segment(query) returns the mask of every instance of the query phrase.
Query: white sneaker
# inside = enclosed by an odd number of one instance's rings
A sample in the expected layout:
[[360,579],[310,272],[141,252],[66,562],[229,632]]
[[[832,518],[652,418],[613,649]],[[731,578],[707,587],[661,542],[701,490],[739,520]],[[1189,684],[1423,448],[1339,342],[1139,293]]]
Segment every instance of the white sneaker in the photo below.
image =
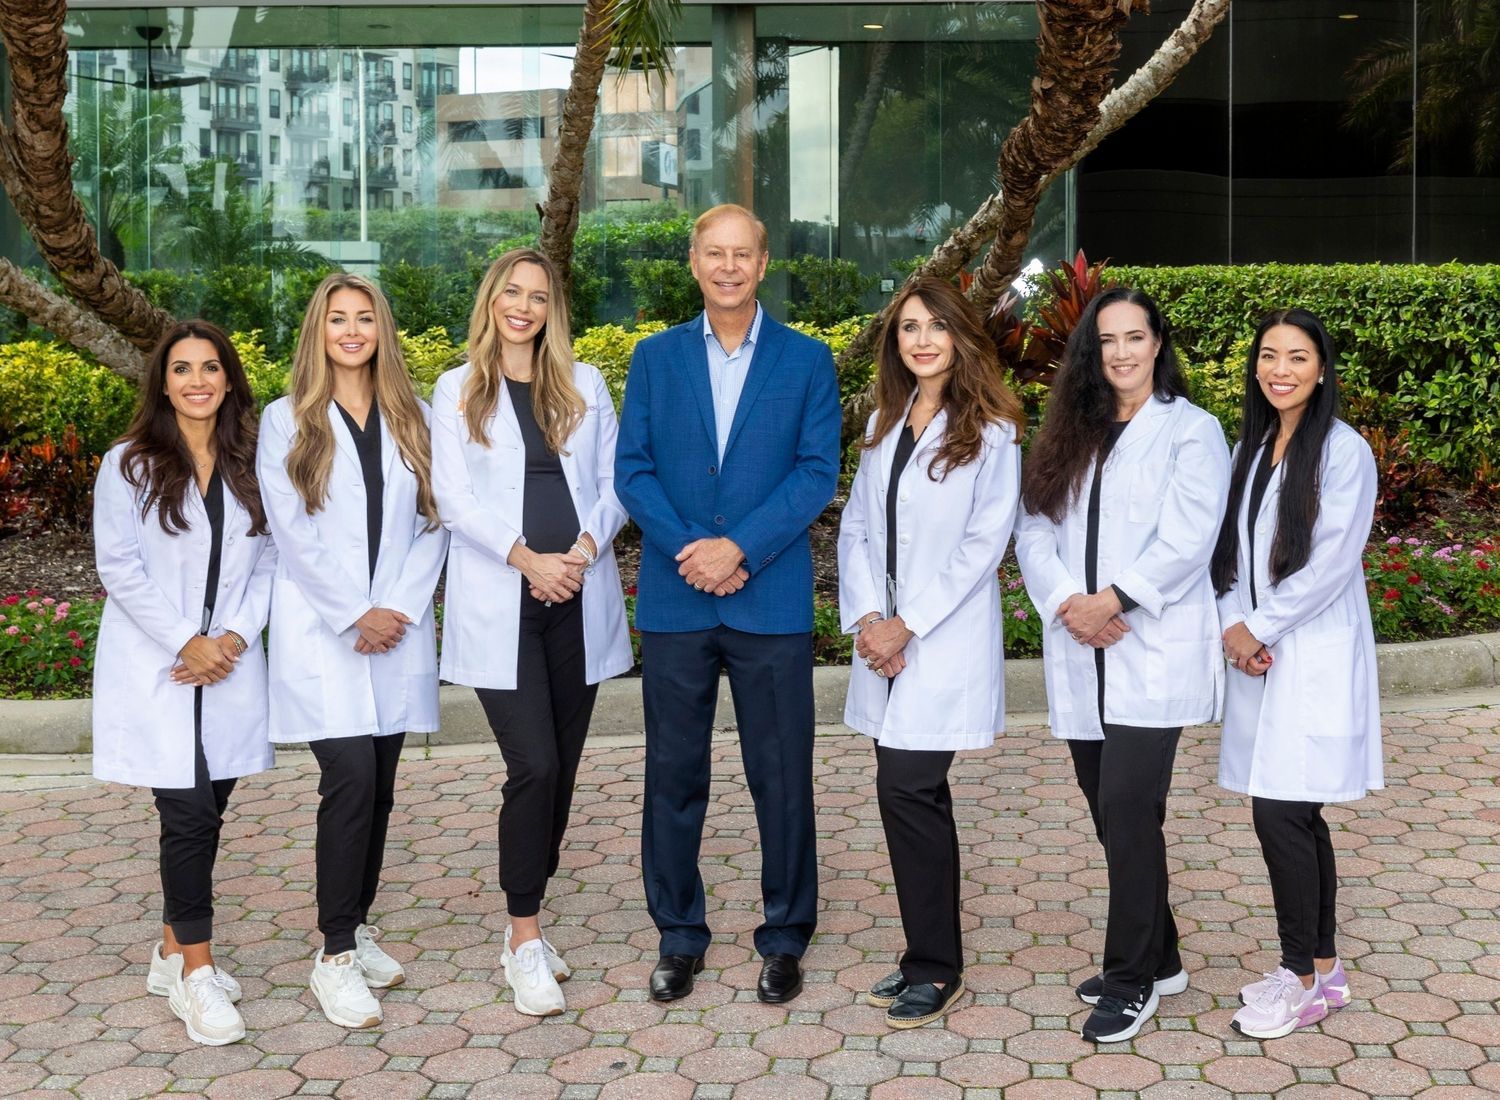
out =
[[404,971],[400,963],[383,950],[376,942],[382,933],[377,926],[360,924],[356,929],[355,936],[356,940],[355,961],[364,976],[368,989],[385,988],[400,985],[404,980]]
[[216,979],[215,970],[207,965],[198,968],[185,978],[180,974],[182,955],[175,955],[170,958],[176,960],[177,980],[169,997],[169,1006],[172,1012],[185,1023],[188,1037],[199,1044],[216,1046],[229,1044],[244,1038],[245,1028],[243,1020],[229,998],[225,989]]
[[544,946],[540,940],[531,940],[521,945],[515,953],[507,952],[503,957],[505,976],[514,993],[515,1007],[523,1014],[534,1016],[552,1016],[561,1014],[566,1008],[563,993],[552,973]]
[[[146,983],[148,993],[158,996],[169,997],[178,976],[178,971],[183,964],[183,957],[179,954],[168,957],[162,955],[163,942],[158,940],[154,946]],[[225,992],[231,1003],[238,1003],[242,997],[242,989],[234,978],[216,966],[214,970],[214,980]],[[176,960],[175,968],[171,962],[172,958]]]
[[314,955],[310,986],[324,1014],[331,1022],[353,1029],[373,1027],[382,1021],[382,1011],[380,1005],[371,994],[353,951],[347,951],[326,960],[321,947]]
[[1320,1021],[1328,1015],[1327,1001],[1315,980],[1312,988],[1304,988],[1300,978],[1284,967],[1280,967],[1269,978],[1269,984],[1261,983],[1261,987],[1235,1015],[1231,1022],[1232,1028],[1241,1034],[1255,1039],[1275,1039]]
[[[553,977],[559,983],[568,980],[571,976],[571,969],[552,944],[543,936],[541,940]],[[511,947],[512,927],[507,925],[504,935],[504,943],[502,955],[502,962],[512,954]]]

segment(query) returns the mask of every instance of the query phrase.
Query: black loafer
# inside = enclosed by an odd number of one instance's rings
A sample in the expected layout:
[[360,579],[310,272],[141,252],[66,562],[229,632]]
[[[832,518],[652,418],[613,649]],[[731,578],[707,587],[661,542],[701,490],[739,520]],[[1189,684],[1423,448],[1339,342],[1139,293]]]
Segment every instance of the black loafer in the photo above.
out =
[[875,983],[870,989],[866,996],[867,1003],[876,1007],[887,1008],[907,989],[908,984],[902,972],[898,970]]
[[660,958],[650,977],[649,986],[651,998],[659,1002],[670,1002],[686,997],[694,990],[694,975],[704,970],[704,960],[702,956],[666,955]]
[[942,989],[930,983],[909,986],[896,998],[887,1011],[886,1019],[889,1026],[898,1029],[917,1028],[942,1016],[963,992],[964,984],[961,976]]
[[758,983],[757,993],[760,1001],[767,1003],[782,1003],[792,1000],[801,992],[803,983],[800,961],[795,955],[776,953],[765,957]]

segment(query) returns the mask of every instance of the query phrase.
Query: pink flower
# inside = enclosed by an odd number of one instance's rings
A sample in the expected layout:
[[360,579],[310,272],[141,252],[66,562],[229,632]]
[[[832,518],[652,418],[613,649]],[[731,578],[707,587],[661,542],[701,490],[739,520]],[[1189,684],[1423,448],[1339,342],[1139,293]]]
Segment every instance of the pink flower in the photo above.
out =
[[41,600],[42,605],[51,606],[55,605],[57,601],[51,597],[46,597]]
[[14,625],[11,625],[5,628],[5,634],[12,636],[19,634],[20,631],[18,626]]
[[71,609],[71,605],[70,601],[63,601],[57,605],[57,610],[62,613],[68,613]]
[[1386,544],[1393,546],[1402,544],[1399,536],[1391,536],[1386,540]]
[[27,610],[34,612],[38,611],[40,606],[37,602],[33,600],[27,603],[25,606]]
[[1028,619],[1029,615],[1025,609],[1018,609],[1013,612],[1013,617],[1018,620],[1024,621]]
[[1404,540],[1406,545],[1411,546],[1418,546],[1423,545],[1422,540],[1415,538],[1410,538],[1410,537]]

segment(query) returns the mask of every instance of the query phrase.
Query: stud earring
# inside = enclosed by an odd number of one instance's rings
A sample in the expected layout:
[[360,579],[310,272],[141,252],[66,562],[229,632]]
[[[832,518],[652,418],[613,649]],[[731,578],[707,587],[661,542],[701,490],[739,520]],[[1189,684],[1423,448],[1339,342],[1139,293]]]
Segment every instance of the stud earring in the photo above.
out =
[[1320,374],[1318,381],[1318,384],[1321,385],[1324,383],[1324,375]]

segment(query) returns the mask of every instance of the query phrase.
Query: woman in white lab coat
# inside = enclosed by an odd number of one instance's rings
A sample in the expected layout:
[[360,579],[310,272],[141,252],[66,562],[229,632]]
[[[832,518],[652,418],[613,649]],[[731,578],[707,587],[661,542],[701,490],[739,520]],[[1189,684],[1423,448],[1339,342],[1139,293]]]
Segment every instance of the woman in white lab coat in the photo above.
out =
[[857,635],[844,722],[876,740],[877,793],[907,945],[898,970],[871,988],[870,1003],[887,1008],[887,1023],[897,1028],[917,1027],[944,1014],[963,990],[959,846],[947,774],[956,750],[987,748],[1004,725],[1003,634],[996,572],[1010,537],[1019,492],[1021,405],[1004,383],[994,348],[972,306],[947,280],[925,279],[909,286],[892,302],[877,358],[876,408],[864,437],[860,464],[842,516],[839,539],[840,606],[844,629]]
[[1115,287],[1092,300],[1071,336],[1047,405],[1046,418],[1028,456],[1016,550],[1027,588],[1044,624],[1044,672],[1053,735],[1067,740],[1077,776],[1107,858],[1110,895],[1102,974],[1079,985],[1078,997],[1095,1008],[1081,1030],[1085,1038],[1105,1043],[1131,1038],[1156,1010],[1159,998],[1187,988],[1170,907],[1163,822],[1181,727],[1216,717],[1224,672],[1216,651],[1217,621],[1208,566],[1227,491],[1228,452],[1218,421],[1187,401],[1185,382],[1159,309],[1147,294]]
[[153,787],[160,820],[160,870],[164,897],[163,940],[153,948],[147,990],[166,997],[194,1041],[217,1046],[244,1037],[237,983],[215,965],[212,955],[212,877],[225,807],[238,778],[271,767],[274,758],[267,736],[265,659],[260,637],[267,615],[275,553],[269,538],[254,465],[256,428],[254,400],[239,357],[223,331],[204,321],[174,324],[164,335],[148,361],[135,418],[120,441],[103,457],[95,486],[94,527],[97,570],[108,595],[99,628],[93,688],[93,771],[98,779]]
[[547,880],[557,870],[574,782],[600,681],[630,669],[632,657],[613,539],[627,517],[612,489],[617,417],[602,375],[592,366],[573,362],[566,295],[553,264],[539,251],[519,248],[496,259],[479,286],[469,331],[470,362],[441,376],[434,391],[433,484],[442,520],[452,534],[441,672],[444,680],[475,687],[507,767],[499,823],[499,864],[509,917],[501,960],[519,1012],[554,1016],[566,1008],[559,982],[570,970],[541,932],[539,916]]
[[1226,656],[1230,664],[1220,759],[1219,785],[1251,796],[1254,825],[1267,862],[1283,955],[1274,973],[1244,989],[1233,1027],[1252,1038],[1274,1038],[1314,1022],[1349,1000],[1348,982],[1335,947],[1337,874],[1333,847],[1321,811],[1323,803],[1355,800],[1384,785],[1375,647],[1361,558],[1373,520],[1377,486],[1374,456],[1360,435],[1337,417],[1340,397],[1333,345],[1321,321],[1303,309],[1268,314],[1257,330],[1248,363],[1242,432],[1236,449],[1228,509],[1212,560]]
[[370,990],[397,984],[405,978],[400,965],[380,948],[368,916],[379,882],[399,754],[405,733],[438,729],[438,693],[432,597],[448,546],[431,488],[428,410],[414,392],[388,305],[379,290],[359,276],[335,274],[321,282],[307,308],[292,365],[290,395],[271,404],[263,416],[258,465],[268,519],[280,551],[272,598],[270,650],[270,736],[275,743],[308,741],[321,769],[316,849],[318,920],[325,944],[314,956],[311,986],[329,1020],[350,1027],[374,1026],[382,1017]]

